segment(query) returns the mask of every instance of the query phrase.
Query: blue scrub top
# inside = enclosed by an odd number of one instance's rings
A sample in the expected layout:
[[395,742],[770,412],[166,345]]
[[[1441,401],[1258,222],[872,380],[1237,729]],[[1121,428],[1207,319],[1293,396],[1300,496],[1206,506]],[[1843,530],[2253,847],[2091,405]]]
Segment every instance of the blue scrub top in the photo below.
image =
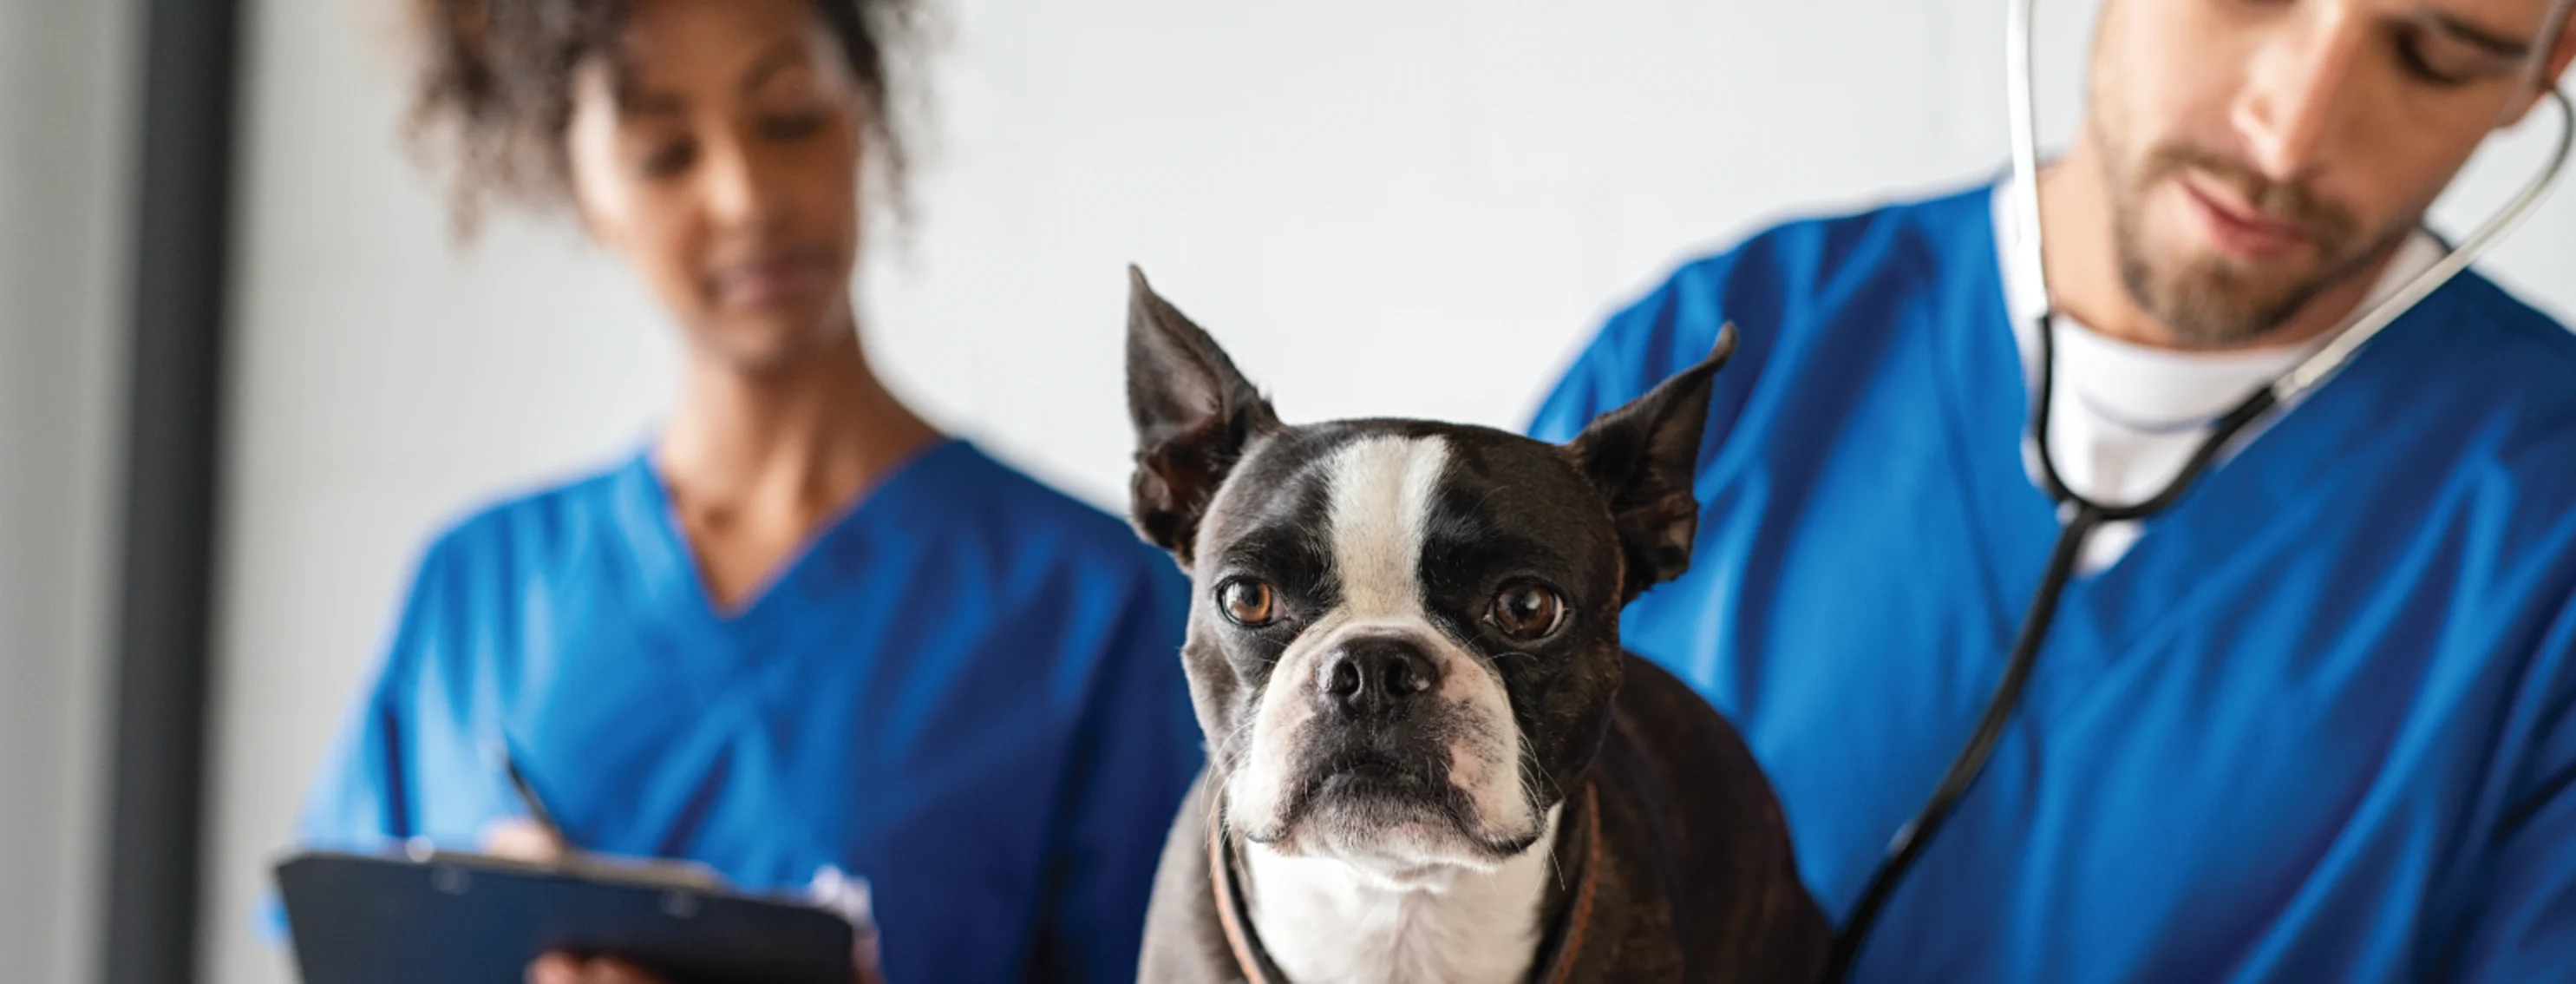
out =
[[1202,759],[1178,654],[1189,589],[1171,559],[1141,543],[1126,526],[952,440],[919,455],[821,533],[747,609],[728,616],[709,603],[658,478],[641,453],[610,472],[494,506],[453,527],[426,552],[387,654],[312,794],[299,828],[307,845],[372,848],[415,837],[470,850],[488,822],[525,813],[484,750],[500,734],[578,848],[699,860],[748,889],[802,892],[827,865],[869,881],[891,982],[1132,981],[1151,879],[1169,821]]
[[[2438,291],[2371,343],[2348,369],[2211,472],[2111,567],[2073,582],[2020,708],[1982,777],[1892,900],[1863,955],[1857,979],[1877,981],[2534,981],[2576,979],[2576,335],[2472,274]],[[1606,324],[1535,417],[1534,434],[1557,440],[1706,354],[1725,319],[1742,329],[1742,350],[1719,377],[1696,483],[1704,509],[1689,574],[1642,596],[1623,623],[1628,645],[1687,679],[1741,727],[1782,797],[1805,878],[1837,922],[1845,918],[1892,836],[1924,803],[1990,695],[2057,530],[2054,509],[2024,470],[2027,387],[2000,283],[1988,188],[1926,202],[1782,226],[1686,267]]]

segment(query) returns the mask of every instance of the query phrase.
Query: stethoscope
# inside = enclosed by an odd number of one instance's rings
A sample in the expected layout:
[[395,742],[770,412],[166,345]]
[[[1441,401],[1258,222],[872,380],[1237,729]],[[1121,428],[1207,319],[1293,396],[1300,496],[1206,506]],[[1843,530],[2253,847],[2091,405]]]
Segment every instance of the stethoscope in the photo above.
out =
[[[2552,87],[2546,92],[2561,116],[2560,138],[2547,164],[2517,195],[2462,243],[2346,327],[2318,351],[2220,416],[2174,478],[2159,493],[2130,504],[2101,503],[2069,488],[2060,475],[2049,446],[2055,332],[2053,305],[2037,318],[2038,357],[2031,419],[2040,488],[2060,507],[2062,524],[2039,586],[2016,635],[2006,667],[1975,728],[1923,808],[1896,833],[1834,944],[1826,980],[1846,979],[1868,934],[1901,880],[1980,775],[2017,704],[2089,536],[2105,524],[2141,520],[2172,506],[2227,448],[2259,420],[2318,387],[2345,366],[2365,343],[2484,254],[2536,207],[2559,177],[2576,142],[2576,106],[2562,90]],[[2006,40],[2017,210],[2026,269],[2036,272],[2042,298],[2048,296],[2041,245],[2037,139],[2031,64],[2032,0],[2010,0]]]

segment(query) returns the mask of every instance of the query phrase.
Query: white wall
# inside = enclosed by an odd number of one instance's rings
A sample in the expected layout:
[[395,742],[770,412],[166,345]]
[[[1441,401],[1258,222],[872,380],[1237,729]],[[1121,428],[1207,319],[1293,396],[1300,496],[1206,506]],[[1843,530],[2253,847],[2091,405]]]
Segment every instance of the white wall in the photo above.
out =
[[94,881],[100,873],[107,734],[103,724],[112,638],[107,612],[112,589],[126,276],[132,83],[137,17],[126,0],[10,0],[0,3],[0,791],[0,967],[7,980],[59,984],[91,979],[96,962]]
[[[1141,261],[1163,291],[1217,333],[1293,419],[1399,412],[1514,426],[1596,320],[1687,253],[1719,245],[1769,218],[1950,187],[1994,172],[2004,162],[1998,0],[1781,3],[1734,0],[1311,0],[1296,2],[956,0],[936,86],[943,140],[922,176],[923,225],[909,255],[881,254],[865,285],[871,342],[902,388],[951,426],[1105,506],[1115,506],[1128,454],[1119,367],[1125,261]],[[390,615],[408,556],[431,525],[484,495],[622,452],[640,438],[674,376],[667,330],[631,284],[558,227],[511,223],[466,255],[448,250],[438,198],[392,147],[400,79],[345,4],[254,2],[229,516],[207,958],[213,981],[273,981],[284,966],[243,931],[270,854]],[[2492,267],[2528,284],[2560,271],[2545,297],[2576,312],[2576,194],[2564,195]],[[2071,120],[2082,17],[2066,12],[2045,24],[2051,120]]]

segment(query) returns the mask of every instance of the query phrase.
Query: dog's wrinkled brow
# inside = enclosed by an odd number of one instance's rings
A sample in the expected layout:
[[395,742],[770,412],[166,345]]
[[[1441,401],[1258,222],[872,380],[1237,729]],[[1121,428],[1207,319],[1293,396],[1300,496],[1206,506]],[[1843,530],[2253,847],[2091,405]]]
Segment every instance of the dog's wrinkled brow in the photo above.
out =
[[1436,530],[1426,540],[1423,563],[1427,573],[1453,572],[1463,574],[1543,573],[1553,577],[1567,577],[1574,567],[1574,562],[1547,542],[1527,536],[1489,532],[1469,536],[1458,530]]
[[1263,525],[1230,542],[1218,556],[1215,571],[1221,574],[1252,573],[1283,582],[1283,586],[1305,589],[1317,584],[1328,576],[1330,564],[1327,548],[1310,532],[1284,522]]

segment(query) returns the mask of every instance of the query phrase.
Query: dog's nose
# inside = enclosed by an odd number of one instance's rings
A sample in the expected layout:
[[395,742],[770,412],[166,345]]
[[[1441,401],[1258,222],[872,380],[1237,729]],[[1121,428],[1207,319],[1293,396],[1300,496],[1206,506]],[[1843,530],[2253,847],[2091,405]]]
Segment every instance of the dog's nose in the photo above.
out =
[[1387,715],[1406,705],[1414,697],[1433,688],[1439,673],[1428,655],[1412,640],[1401,637],[1365,637],[1345,643],[1326,662],[1321,675],[1322,698],[1329,707],[1346,714],[1363,717]]

